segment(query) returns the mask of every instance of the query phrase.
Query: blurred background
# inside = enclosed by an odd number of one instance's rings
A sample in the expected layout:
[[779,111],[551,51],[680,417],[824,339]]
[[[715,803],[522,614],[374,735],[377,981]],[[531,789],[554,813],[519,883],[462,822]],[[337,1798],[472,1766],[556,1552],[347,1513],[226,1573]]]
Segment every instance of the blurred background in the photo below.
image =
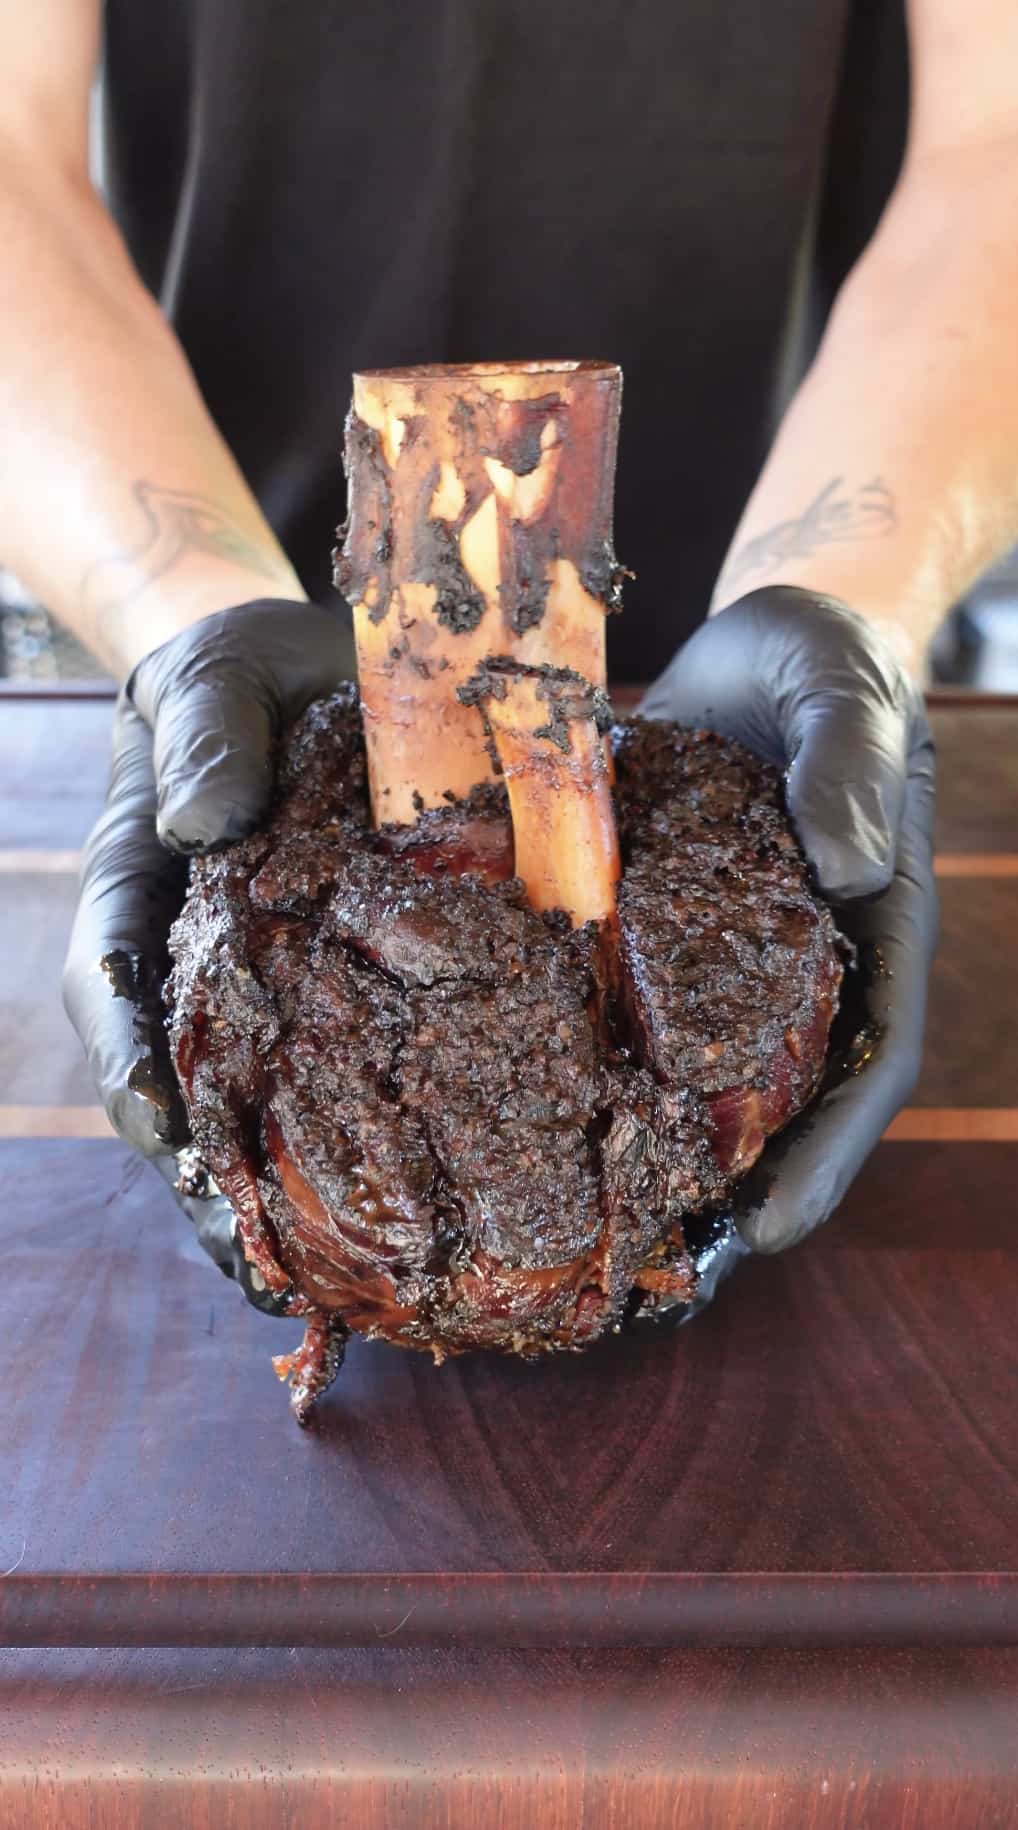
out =
[[[1018,551],[985,576],[945,622],[932,648],[929,666],[929,684],[960,686],[976,692],[1018,692]],[[101,680],[104,673],[95,658],[22,591],[12,575],[0,570],[0,678],[28,683],[61,680]]]
[[[930,651],[927,683],[966,688],[978,693],[1018,692],[1018,549],[985,576],[946,619]],[[0,552],[0,680],[29,684],[56,681],[102,682],[105,673],[97,660],[24,591],[15,577],[4,569]],[[776,388],[775,423],[812,357],[819,331],[813,304],[807,301],[811,286],[804,274],[804,307],[797,322],[790,323],[784,367]],[[93,180],[101,190],[103,181],[101,76],[93,90],[90,126]],[[342,403],[337,403],[337,429],[342,418]]]

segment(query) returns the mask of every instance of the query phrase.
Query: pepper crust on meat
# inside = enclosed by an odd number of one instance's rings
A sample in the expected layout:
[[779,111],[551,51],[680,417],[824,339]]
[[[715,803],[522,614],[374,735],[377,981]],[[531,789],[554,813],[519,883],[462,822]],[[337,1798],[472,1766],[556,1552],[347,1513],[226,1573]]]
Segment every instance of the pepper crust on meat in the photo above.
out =
[[170,1039],[198,1150],[235,1209],[248,1257],[333,1356],[348,1329],[443,1356],[479,1346],[526,1354],[584,1346],[618,1323],[634,1290],[694,1293],[695,1271],[683,1248],[682,1218],[722,1200],[774,1131],[809,1099],[821,1072],[841,975],[832,916],[810,891],[805,864],[782,810],[778,773],[730,741],[638,719],[612,731],[621,876],[617,892],[617,938],[607,970],[600,927],[531,908],[516,878],[505,790],[495,784],[423,815],[414,827],[373,830],[356,691],[348,687],[309,708],[284,742],[275,807],[262,832],[220,854],[195,860],[186,905],[171,934]]

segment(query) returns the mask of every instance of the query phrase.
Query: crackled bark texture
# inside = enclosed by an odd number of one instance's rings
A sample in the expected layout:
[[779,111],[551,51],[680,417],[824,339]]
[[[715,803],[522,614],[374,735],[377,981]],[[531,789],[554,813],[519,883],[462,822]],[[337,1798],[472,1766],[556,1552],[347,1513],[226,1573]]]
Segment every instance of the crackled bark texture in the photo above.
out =
[[605,612],[618,607],[621,573],[612,546],[613,487],[622,374],[613,364],[578,362],[389,370],[356,375],[346,438],[349,514],[336,555],[335,581],[353,607],[374,822],[412,822],[418,812],[493,778],[492,762],[477,715],[457,698],[457,690],[490,656],[508,654],[523,665],[571,668],[596,688],[605,685]]
[[810,893],[805,865],[781,810],[778,773],[729,742],[663,725],[634,723],[614,731],[622,873],[618,886],[617,984],[606,985],[597,924],[575,929],[561,914],[537,912],[515,877],[505,789],[493,785],[427,814],[394,841],[372,828],[357,700],[350,688],[308,709],[285,745],[277,804],[264,830],[236,847],[194,862],[188,902],[172,933],[171,1042],[198,1147],[237,1211],[248,1256],[311,1324],[304,1350],[285,1364],[301,1418],[334,1371],[347,1328],[441,1356],[478,1346],[528,1354],[583,1346],[620,1322],[632,1302],[692,1297],[697,1279],[683,1241],[683,1218],[720,1201],[772,1132],[809,1098],[821,1070],[841,973],[830,914]]

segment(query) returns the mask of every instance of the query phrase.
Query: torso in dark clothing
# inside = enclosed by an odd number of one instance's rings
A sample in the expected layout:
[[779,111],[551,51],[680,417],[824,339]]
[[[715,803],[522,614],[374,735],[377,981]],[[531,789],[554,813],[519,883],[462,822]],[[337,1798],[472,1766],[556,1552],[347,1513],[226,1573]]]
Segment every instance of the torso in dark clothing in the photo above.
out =
[[340,438],[352,369],[421,362],[592,356],[620,362],[626,374],[615,527],[619,556],[639,574],[611,631],[614,678],[649,678],[702,617],[728,540],[766,452],[809,275],[825,297],[869,232],[894,174],[905,107],[899,0],[662,0],[370,0],[106,0],[106,186],[138,267],[173,322],[213,413],[310,592],[327,600],[333,531],[344,510]]

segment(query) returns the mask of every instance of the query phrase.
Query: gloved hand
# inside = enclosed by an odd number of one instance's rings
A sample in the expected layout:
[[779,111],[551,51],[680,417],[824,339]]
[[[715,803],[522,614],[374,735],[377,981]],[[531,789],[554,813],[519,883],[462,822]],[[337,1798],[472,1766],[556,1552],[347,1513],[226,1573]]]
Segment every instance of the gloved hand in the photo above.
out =
[[[844,1073],[801,1118],[768,1144],[758,1166],[738,1189],[727,1233],[716,1228],[703,1295],[708,1298],[744,1248],[772,1254],[794,1244],[829,1217],[892,1117],[908,1098],[919,1072],[928,975],[937,933],[937,902],[932,872],[934,751],[921,696],[875,628],[838,601],[791,586],[762,587],[734,603],[698,629],[643,699],[641,714],[719,731],[785,769],[788,809],[823,894],[832,901],[838,925],[858,947],[860,1000],[873,1047],[864,1067]],[[842,1002],[853,996],[849,973]]]
[[229,1203],[193,1169],[183,1105],[170,1062],[160,992],[168,970],[167,933],[183,901],[187,878],[186,856],[238,839],[254,828],[266,807],[273,783],[273,748],[278,733],[311,701],[353,674],[353,636],[335,614],[309,603],[264,599],[206,617],[150,653],[136,667],[116,706],[111,776],[105,808],[86,844],[79,899],[63,979],[65,1008],[84,1045],[101,1100],[118,1135],[157,1165],[194,1223],[201,1245],[258,1307],[276,1312],[280,1306],[247,1263],[237,1242]]

